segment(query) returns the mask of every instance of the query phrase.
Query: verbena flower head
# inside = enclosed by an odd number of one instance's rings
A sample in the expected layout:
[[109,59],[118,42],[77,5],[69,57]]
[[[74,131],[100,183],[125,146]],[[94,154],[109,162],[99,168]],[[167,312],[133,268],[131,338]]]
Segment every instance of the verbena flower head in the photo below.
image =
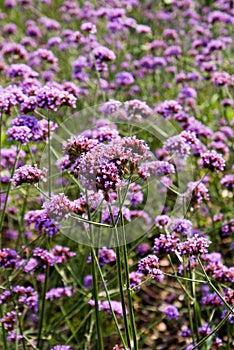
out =
[[177,320],[179,316],[179,312],[177,308],[176,307],[172,305],[167,305],[169,306],[164,307],[162,311],[166,316],[169,320],[174,319],[176,319]]
[[125,172],[132,173],[138,168],[140,162],[149,157],[148,147],[143,140],[139,140],[135,136],[131,137],[125,137],[121,139],[114,140],[106,144],[101,143],[94,147],[88,152],[82,154],[77,165],[77,171],[80,176],[80,180],[85,187],[91,190],[101,190],[106,194],[111,190],[115,191],[119,188],[124,185],[124,176]]
[[230,77],[229,73],[225,72],[215,72],[212,77],[212,81],[214,84],[215,85],[219,87],[220,86],[228,86],[231,82],[231,75]]
[[94,61],[92,64],[92,66],[101,72],[106,71],[107,71],[108,67],[106,62],[110,62],[115,60],[116,58],[115,53],[111,50],[106,47],[102,46],[98,46],[92,50],[92,56],[94,57]]
[[224,176],[220,181],[220,183],[224,186],[229,190],[232,191],[234,187],[234,175],[232,174],[228,174]]
[[[12,144],[10,148],[1,148],[0,151],[0,161],[1,169],[12,169],[13,166],[17,156],[20,162],[26,156],[26,154],[23,150],[17,151],[17,147],[13,145]],[[16,164],[16,168],[18,165],[19,164]]]
[[136,99],[128,101],[127,100],[124,104],[124,107],[127,113],[128,117],[129,118],[138,117],[139,119],[150,116],[151,115],[153,111],[152,110],[146,103]]
[[224,160],[222,155],[213,150],[209,151],[206,152],[201,154],[200,165],[201,168],[206,168],[212,171],[219,172],[224,170],[225,166],[225,160]]
[[175,232],[178,233],[179,233],[183,236],[191,236],[192,232],[192,222],[190,220],[184,219],[180,219],[178,218],[173,220],[171,226],[170,224],[170,229]]
[[16,251],[10,248],[2,248],[4,249],[0,250],[0,267],[2,268],[6,268],[10,267],[15,268],[17,264],[20,257],[19,256]]
[[166,234],[168,235],[160,234],[160,236],[154,239],[154,243],[153,250],[154,253],[169,253],[174,252],[177,250],[177,246],[179,242],[179,240],[174,232],[171,233],[173,234]]
[[[112,263],[116,261],[116,254],[113,249],[109,249],[105,247],[104,247],[100,249],[99,248],[98,254],[98,258],[100,266],[102,267],[103,265]],[[91,256],[90,254],[87,260],[87,263],[90,264],[91,262]]]
[[206,238],[204,237],[200,237],[198,236],[200,235],[196,234],[192,237],[187,239],[186,241],[178,243],[177,248],[177,249],[181,256],[182,255],[194,255],[203,254],[208,252],[208,249],[207,249],[212,242]]
[[49,217],[55,218],[55,217],[59,219],[67,218],[71,209],[71,203],[67,196],[61,193],[62,194],[55,195],[50,199],[44,202],[42,207],[44,208],[46,212]]
[[54,261],[56,264],[60,264],[66,262],[68,258],[72,258],[72,257],[76,256],[76,253],[71,251],[69,247],[62,246],[58,245],[56,245],[51,251],[51,253],[53,257]]
[[141,259],[138,263],[138,271],[144,274],[145,275],[150,275],[156,279],[157,281],[161,281],[164,277],[163,273],[162,272],[159,268],[159,260],[157,256],[155,255],[149,255],[144,258]]
[[38,234],[47,234],[51,237],[55,236],[54,235],[59,233],[59,228],[60,226],[56,219],[54,218],[49,217],[46,211],[47,210],[35,210],[27,212],[24,216],[24,220],[26,225],[29,226],[34,223],[34,227]]
[[12,120],[12,125],[15,126],[25,126],[29,128],[31,132],[31,134],[30,141],[34,141],[38,142],[47,140],[48,139],[49,127],[50,129],[50,134],[51,136],[58,126],[57,123],[51,121],[49,122],[45,119],[38,120],[33,116],[29,115],[25,116],[21,115],[16,118]]
[[7,130],[8,140],[20,141],[19,142],[23,144],[21,145],[26,145],[30,140],[32,136],[31,129],[26,126],[12,126]]
[[195,209],[200,208],[203,201],[209,201],[210,197],[209,191],[205,184],[202,182],[196,181],[198,182],[189,182],[187,186],[188,188],[185,194],[186,194],[190,197],[192,194],[190,205],[190,210],[192,211]]
[[72,286],[68,286],[66,287],[59,287],[50,289],[47,293],[46,291],[46,300],[57,299],[58,299],[64,296],[71,297],[75,292],[75,291]]
[[198,145],[199,141],[196,136],[194,132],[187,131],[183,131],[181,134],[174,136],[171,137],[165,141],[163,148],[169,153],[175,153],[180,155],[184,157],[185,159],[190,154],[192,146],[194,145]]
[[175,169],[174,165],[166,161],[153,161],[149,162],[143,163],[139,166],[138,173],[144,180],[151,176],[151,175],[156,176],[162,176],[166,175],[173,174],[175,173]]
[[134,83],[135,80],[133,75],[130,73],[126,71],[122,71],[122,72],[116,74],[116,81],[117,85],[124,86],[128,86]]
[[160,215],[156,217],[155,220],[155,226],[160,228],[161,229],[169,225],[171,221],[172,220],[168,217],[170,216],[164,215]]
[[20,185],[25,183],[32,184],[38,183],[40,181],[46,181],[46,176],[47,170],[45,169],[40,170],[36,164],[34,167],[29,165],[26,165],[22,166],[17,169],[16,170],[11,181],[15,187],[20,186]]
[[54,111],[57,111],[59,107],[63,106],[64,105],[74,108],[76,107],[76,97],[72,94],[71,94],[67,91],[53,87],[45,85],[45,86],[41,88],[37,91],[37,95],[36,95],[38,107],[48,109],[50,109]]
[[73,349],[69,346],[63,345],[57,345],[52,348],[49,349],[51,350],[71,350]]
[[129,275],[130,283],[130,288],[133,288],[137,286],[138,287],[139,290],[140,288],[141,287],[137,285],[140,285],[142,281],[142,279],[144,276],[144,274],[140,272],[134,271],[132,273],[131,271]]
[[160,114],[165,118],[166,118],[172,114],[178,113],[182,111],[182,107],[177,101],[173,100],[166,100],[160,103],[156,106],[155,111],[156,112]]

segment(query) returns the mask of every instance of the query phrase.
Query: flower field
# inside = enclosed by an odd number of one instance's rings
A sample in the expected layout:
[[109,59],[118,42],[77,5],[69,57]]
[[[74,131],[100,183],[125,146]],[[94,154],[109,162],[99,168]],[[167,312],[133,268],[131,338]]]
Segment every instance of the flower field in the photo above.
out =
[[230,350],[234,348],[234,199],[234,4],[233,0],[89,0],[1,0],[0,5],[0,186],[0,350]]

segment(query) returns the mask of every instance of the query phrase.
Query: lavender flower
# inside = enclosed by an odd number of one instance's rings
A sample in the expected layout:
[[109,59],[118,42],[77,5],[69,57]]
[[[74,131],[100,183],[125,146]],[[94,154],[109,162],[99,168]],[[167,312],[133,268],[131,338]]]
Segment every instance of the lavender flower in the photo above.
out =
[[46,300],[57,299],[62,297],[63,296],[71,297],[75,291],[72,286],[66,286],[68,287],[63,287],[53,288],[49,290],[46,294]]
[[190,204],[190,210],[192,211],[195,209],[200,208],[203,201],[208,201],[210,198],[209,190],[203,182],[189,182],[187,186],[188,188],[186,192],[186,194],[190,197],[191,193],[192,195],[192,196]]
[[134,83],[135,80],[132,74],[128,72],[124,71],[121,72],[117,74],[116,75],[116,83],[121,86],[128,86]]
[[76,256],[76,254],[75,252],[71,252],[70,248],[68,247],[57,245],[51,250],[51,253],[53,257],[54,263],[59,264],[64,263],[66,262],[68,258],[72,258],[72,257]]
[[166,161],[153,161],[151,162],[143,163],[139,166],[138,173],[143,179],[147,179],[150,175],[158,176],[162,176],[166,175],[173,174],[175,173],[175,169],[174,165]]
[[30,140],[32,136],[31,130],[26,126],[12,126],[7,130],[8,140],[12,140],[21,142],[23,144],[21,145],[26,145]]
[[190,220],[182,219],[174,219],[170,227],[171,230],[177,233],[179,233],[183,236],[191,236],[192,232],[192,222]]
[[167,215],[160,215],[155,218],[155,223],[156,227],[159,227],[161,229],[165,227],[169,224],[170,224],[171,220],[170,219]]
[[140,286],[137,285],[140,285],[141,284],[143,276],[144,276],[144,274],[140,272],[134,271],[132,273],[131,271],[129,275],[130,283],[130,288],[133,288],[137,286],[137,288],[140,289]]
[[171,233],[173,234],[168,234],[166,235],[162,234],[161,233],[159,237],[154,239],[154,243],[153,250],[155,253],[170,253],[176,251],[178,246],[179,240],[174,232]]
[[187,239],[186,241],[178,243],[177,247],[178,253],[179,251],[180,255],[194,255],[207,253],[208,251],[207,249],[211,243],[211,241],[206,238],[202,237],[199,237],[198,234],[196,234],[192,237]]
[[63,345],[57,345],[52,348],[49,350],[71,350],[73,349],[69,346]]
[[76,97],[68,92],[67,91],[45,85],[45,86],[41,88],[37,91],[37,96],[36,94],[38,107],[43,108],[50,109],[54,111],[57,111],[59,107],[63,106],[61,105],[66,105],[72,108],[76,108]]
[[163,115],[164,118],[166,118],[172,114],[181,112],[182,111],[182,107],[177,101],[173,100],[165,100],[156,106],[155,111],[160,114]]
[[212,171],[219,172],[224,170],[225,165],[225,161],[222,156],[222,155],[213,150],[212,150],[201,154],[200,167],[203,168],[207,168],[211,170]]
[[[110,264],[116,261],[116,254],[113,249],[109,249],[105,247],[104,247],[100,249],[99,249],[98,253],[98,257],[99,263],[101,267],[106,264]],[[91,262],[91,256],[90,254],[87,260],[87,263],[90,264]]]
[[2,268],[6,268],[10,267],[15,268],[17,263],[19,259],[19,256],[15,250],[8,248],[2,248],[4,249],[0,250],[0,267]]
[[163,311],[163,312],[169,320],[174,319],[178,320],[179,314],[178,310],[175,306],[171,305],[167,305],[169,306],[164,307],[162,311]]
[[47,170],[45,169],[41,169],[43,170],[38,169],[37,165],[36,165],[33,167],[29,165],[26,165],[22,166],[17,169],[16,170],[13,177],[11,181],[15,187],[20,186],[20,185],[25,183],[32,184],[38,183],[40,181],[46,181],[46,174]]
[[221,185],[225,186],[228,190],[232,191],[234,187],[234,175],[232,174],[228,174],[224,176],[220,181]]
[[60,219],[67,218],[71,209],[71,203],[67,196],[61,193],[62,194],[55,195],[50,199],[43,203],[43,210],[44,208],[46,212],[49,217],[51,216],[52,218],[56,217],[56,219]]
[[149,255],[146,257],[141,259],[138,263],[138,271],[144,274],[145,275],[152,275],[157,281],[161,281],[164,277],[163,272],[159,269],[159,265],[158,261],[159,261],[158,257],[155,255]]

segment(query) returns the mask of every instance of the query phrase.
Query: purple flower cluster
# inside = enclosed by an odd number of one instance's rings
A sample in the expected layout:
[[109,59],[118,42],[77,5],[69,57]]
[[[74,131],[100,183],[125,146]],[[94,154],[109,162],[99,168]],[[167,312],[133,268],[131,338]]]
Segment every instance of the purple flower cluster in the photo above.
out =
[[138,263],[138,271],[144,274],[145,275],[150,275],[155,279],[158,281],[160,281],[165,278],[164,277],[163,273],[159,268],[159,260],[157,256],[155,255],[149,255],[141,259]]
[[[98,253],[98,257],[99,263],[101,267],[106,264],[110,264],[116,261],[116,254],[113,249],[109,249],[105,247],[104,247],[100,249],[99,249]],[[91,262],[91,256],[90,254],[87,260],[87,263],[90,264]]]
[[46,119],[38,120],[33,116],[19,116],[12,120],[12,127],[9,128],[8,131],[9,140],[14,140],[19,141],[23,144],[27,144],[30,141],[38,142],[47,141],[49,131],[51,136],[58,126],[57,123],[50,121],[49,123]]
[[143,163],[139,166],[138,174],[144,179],[146,179],[151,175],[158,176],[162,176],[166,175],[173,174],[175,173],[175,169],[174,165],[166,161],[161,161],[157,160],[159,161],[154,161]]
[[170,216],[164,215],[160,215],[155,218],[155,223],[156,227],[159,227],[159,229],[162,229],[170,224],[171,220],[169,217]]
[[174,319],[178,320],[179,314],[178,310],[175,306],[171,305],[167,305],[169,306],[164,307],[162,311],[163,311],[163,312],[169,320]]
[[183,236],[191,236],[192,232],[192,222],[190,220],[184,219],[174,219],[171,225],[170,224],[170,229],[176,233],[178,233],[182,235]]
[[171,137],[165,141],[164,146],[163,148],[169,153],[175,153],[180,155],[185,158],[190,154],[192,146],[194,145],[198,145],[199,140],[197,138],[194,132],[188,131],[183,131],[182,133],[176,136]]
[[46,294],[46,300],[56,299],[60,298],[64,296],[71,297],[75,292],[75,290],[71,287],[73,286],[68,286],[66,287],[59,287],[50,289]]
[[[106,311],[107,313],[111,315],[112,313],[111,309],[112,307],[112,309],[115,314],[117,318],[119,318],[123,316],[123,311],[121,302],[114,300],[111,301],[111,307],[110,309],[110,305],[108,300],[102,300],[104,301],[99,301],[99,306],[98,304],[99,310],[100,311]],[[90,300],[89,303],[92,306],[96,305],[94,304],[96,303],[92,300]],[[128,311],[126,308],[126,312],[128,313]]]
[[224,170],[225,166],[225,160],[224,160],[222,155],[213,150],[212,150],[201,154],[200,167],[209,169],[212,171],[214,171],[219,172]]
[[187,239],[186,241],[178,243],[177,248],[178,251],[180,255],[195,255],[207,253],[208,251],[207,249],[211,243],[211,241],[204,237],[199,237],[198,233],[197,235],[196,233],[193,237]]
[[165,101],[161,103],[157,106],[156,105],[155,111],[160,114],[165,118],[166,118],[173,114],[178,113],[182,111],[182,107],[177,101],[173,100],[165,100]]
[[44,210],[35,210],[27,212],[24,216],[24,220],[27,226],[29,226],[33,224],[35,229],[38,234],[47,234],[51,237],[59,233],[59,223],[53,218],[49,217],[46,211]]
[[210,197],[209,191],[205,183],[201,182],[189,182],[187,186],[188,188],[186,192],[186,194],[190,197],[192,193],[191,202],[190,210],[192,211],[195,209],[200,208],[203,201],[209,201]]
[[[98,307],[105,326],[108,322],[103,346],[119,350],[138,347],[130,339],[143,348],[170,347],[170,332],[177,334],[173,346],[191,349],[208,336],[208,348],[231,348],[230,333],[234,318],[231,314],[219,335],[212,332],[229,312],[226,304],[233,305],[234,268],[231,264],[231,256],[234,248],[233,191],[233,98],[234,77],[232,69],[234,10],[232,0],[199,1],[195,0],[148,1],[130,0],[86,1],[64,0],[4,0],[1,9],[0,78],[1,166],[0,221],[1,231],[0,268],[2,272],[0,295],[2,332],[0,347],[47,347],[51,350],[83,349],[91,344],[95,349],[103,340],[96,337],[99,325],[97,309],[87,310],[92,288],[98,293]],[[91,255],[87,257],[87,250],[71,240],[66,248],[63,232],[78,220],[84,222],[84,233],[77,229],[77,240],[91,228],[89,221],[94,222],[100,238],[113,240],[108,231],[121,230],[126,225],[126,241],[139,236],[139,242],[119,251],[129,253],[129,276],[123,272],[123,285],[119,285],[114,269],[125,266],[116,257],[116,252],[106,240],[98,250],[98,259],[106,286],[90,272]],[[43,202],[40,186],[23,186],[46,180],[46,170],[39,166],[46,142],[50,153],[49,164],[58,168],[58,177],[50,176],[50,185],[56,180]],[[111,298],[119,287],[126,298],[134,297],[133,307],[137,310],[136,326],[139,335],[135,336],[132,313],[123,316],[123,300],[103,300],[107,286]],[[146,327],[143,323],[147,319],[150,327],[156,322],[156,337],[139,337]],[[124,316],[118,329],[122,337],[111,339],[114,327],[112,307],[117,318]],[[161,186],[156,199],[148,186],[154,175]],[[198,303],[190,305],[192,320],[182,291],[197,297]],[[153,317],[149,314],[157,292],[157,305],[162,305]],[[167,324],[174,320],[171,330],[160,321],[162,311]],[[153,288],[143,287],[146,293],[139,289],[151,280]],[[200,261],[213,284],[207,282]],[[188,277],[204,283],[189,283]],[[176,284],[170,283],[172,273],[176,279]],[[193,173],[189,168],[190,160],[194,167]],[[96,110],[88,108],[94,104],[98,106]],[[158,289],[157,282],[165,279]],[[220,294],[214,293],[214,284]],[[173,189],[178,187],[179,197]],[[129,282],[131,291],[125,290]],[[200,321],[192,325],[193,318]],[[137,270],[133,267],[139,259]]]
[[177,249],[177,245],[178,247],[179,240],[176,236],[175,232],[171,232],[173,233],[165,235],[161,233],[159,237],[154,239],[154,243],[153,250],[155,253],[168,253],[175,252]]
[[25,165],[23,166],[22,166],[17,169],[16,170],[12,179],[11,180],[13,184],[15,187],[20,186],[20,185],[25,183],[32,184],[38,183],[40,181],[46,181],[46,176],[47,170],[45,169],[41,169],[43,170],[38,169],[37,165],[33,166],[35,167],[29,165]]

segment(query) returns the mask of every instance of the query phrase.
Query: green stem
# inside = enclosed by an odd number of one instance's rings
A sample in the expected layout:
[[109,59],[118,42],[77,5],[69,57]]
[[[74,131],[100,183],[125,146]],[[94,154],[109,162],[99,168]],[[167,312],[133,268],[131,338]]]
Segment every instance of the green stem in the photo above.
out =
[[118,324],[118,320],[117,319],[111,303],[111,301],[107,286],[106,282],[105,280],[101,269],[99,263],[97,256],[96,256],[94,248],[90,248],[94,251],[94,256],[95,260],[99,273],[101,277],[102,284],[103,284],[107,299],[109,304],[110,310],[112,314],[114,321],[115,325],[121,340],[125,349],[127,349],[127,346],[124,339]]
[[199,256],[197,257],[199,262],[199,263],[206,278],[208,282],[208,283],[213,290],[219,297],[225,305],[231,312],[233,314],[234,314],[234,310],[226,301],[221,294],[213,284],[210,279],[206,272]]
[[198,331],[199,325],[199,316],[200,312],[198,304],[196,298],[196,282],[192,281],[194,272],[191,271],[191,267],[189,263],[189,272],[191,280],[190,282],[191,292],[192,296],[194,300],[193,304],[194,316],[194,326],[197,339],[198,341],[199,337],[199,329]]
[[[124,222],[123,218],[122,207],[121,208],[121,214],[120,219],[121,217],[121,223],[123,243],[124,264],[126,280],[126,284],[128,301],[130,319],[132,334],[133,338],[134,350],[138,350],[138,343],[136,326],[134,312],[132,300],[132,297],[130,285],[129,271],[128,258],[128,254],[126,240],[126,236],[124,226]],[[122,202],[123,204],[126,197],[128,189],[128,185],[123,201]],[[121,203],[121,196],[119,192],[119,199]]]
[[[100,350],[104,350],[103,338],[102,331],[100,316],[99,309],[99,295],[98,297],[99,289],[98,280],[96,267],[95,260],[96,253],[93,245],[94,241],[92,226],[92,224],[89,224],[90,237],[91,251],[91,264],[93,280],[93,298],[95,302],[95,309],[96,325],[97,329],[98,345],[98,349]],[[91,221],[91,215],[89,206],[87,190],[86,193],[86,198],[88,214],[88,220]],[[97,257],[98,255],[98,250],[97,252]]]
[[[11,187],[11,182],[9,182],[7,189],[6,196],[3,209],[2,208],[2,213],[0,221],[0,234],[2,231],[4,220],[5,215],[7,206],[8,198],[10,193]],[[15,170],[18,159],[19,158],[20,146],[17,149],[16,157],[15,159],[11,173],[11,178],[13,177]],[[0,236],[0,249],[1,247],[2,242],[1,238],[1,234]]]
[[120,296],[121,300],[123,315],[124,320],[125,330],[127,340],[127,344],[131,350],[131,342],[130,333],[127,315],[124,297],[124,289],[123,291],[124,284],[122,276],[122,266],[120,253],[119,240],[118,232],[114,218],[112,213],[111,206],[109,206],[109,209],[111,220],[115,230],[116,248],[116,256],[117,270],[119,285]]
[[49,271],[49,267],[46,268],[45,280],[43,290],[42,299],[42,303],[40,316],[39,331],[38,329],[37,347],[40,348],[41,348],[42,342],[42,334],[44,323],[45,312],[46,298],[47,287],[48,283]]
[[218,331],[225,323],[228,319],[229,315],[230,317],[231,312],[229,312],[225,317],[213,330],[213,331],[203,338],[202,339],[202,340],[197,343],[191,350],[196,350],[194,349],[198,350],[200,345],[204,344],[209,337],[210,337]]
[[[3,346],[3,350],[7,350],[8,349],[7,342],[6,332],[3,322],[1,322],[2,334]],[[0,315],[2,319],[3,316],[3,311],[2,309],[3,305],[0,305]]]
[[91,261],[92,267],[93,285],[93,297],[95,301],[95,307],[96,325],[97,329],[98,345],[98,349],[100,350],[104,350],[103,340],[101,324],[100,321],[99,306],[98,301],[99,303],[98,292],[98,282],[97,278],[96,265],[94,259],[95,259],[94,255],[94,251],[92,248],[91,253],[91,257],[92,257]]
[[[135,319],[133,305],[132,300],[132,296],[131,292],[129,274],[128,260],[128,256],[126,242],[125,240],[123,248],[124,254],[124,263],[126,278],[126,284],[127,290],[128,302],[129,308],[130,320],[132,331],[134,347],[134,350],[138,350],[138,346],[137,333]],[[125,232],[124,234],[124,241],[125,239]]]

